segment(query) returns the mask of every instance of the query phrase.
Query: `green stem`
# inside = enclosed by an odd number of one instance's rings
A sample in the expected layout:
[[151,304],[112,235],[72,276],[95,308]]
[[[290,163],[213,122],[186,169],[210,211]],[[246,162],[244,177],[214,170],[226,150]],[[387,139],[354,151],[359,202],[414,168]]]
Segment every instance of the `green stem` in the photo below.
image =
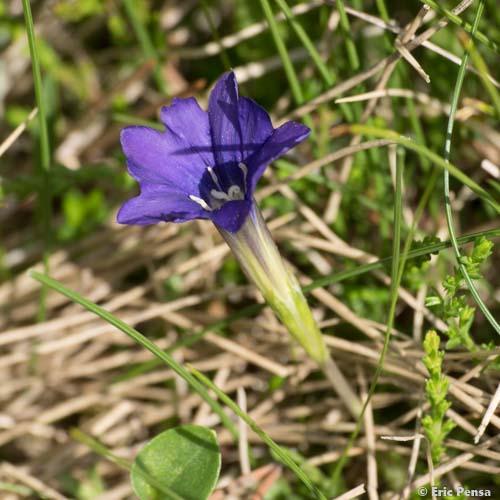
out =
[[242,227],[235,234],[216,226],[247,276],[257,287],[262,294],[267,303],[273,310],[291,334],[307,352],[309,356],[322,366],[328,358],[328,350],[297,280],[293,274],[287,267],[280,254],[265,223],[257,205],[255,204]]
[[[31,9],[29,0],[22,0],[26,28],[31,59],[35,96],[38,109],[38,116],[40,135],[40,162],[42,171],[41,175],[42,179],[39,189],[39,202],[42,221],[42,236],[44,244],[43,257],[44,273],[48,276],[50,269],[49,260],[52,244],[51,217],[51,194],[50,179],[51,157],[49,137],[46,116],[46,111],[39,57],[33,21]],[[37,318],[40,321],[44,321],[46,316],[46,296],[48,291],[46,286],[42,286],[40,294],[39,306]]]
[[[453,218],[450,200],[449,171],[444,169],[444,188],[445,210],[448,229],[457,264],[463,276],[468,288],[474,299],[486,318],[495,330],[497,334],[500,334],[500,326],[481,298],[474,284],[461,260],[462,256],[457,241],[453,225]],[[451,104],[450,112],[447,127],[444,154],[445,161],[449,163],[451,148],[451,144],[456,112],[461,90],[465,75],[468,59],[468,51],[466,50],[463,55],[456,82]],[[484,8],[484,1],[480,0],[472,28],[472,34],[476,30],[482,13]]]

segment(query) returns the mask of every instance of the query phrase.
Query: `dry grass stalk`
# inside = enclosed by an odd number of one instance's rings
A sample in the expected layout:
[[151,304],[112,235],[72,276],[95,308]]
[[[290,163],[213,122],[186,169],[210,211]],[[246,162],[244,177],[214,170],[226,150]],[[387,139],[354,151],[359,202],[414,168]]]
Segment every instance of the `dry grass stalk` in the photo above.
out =
[[[67,430],[74,424],[103,442],[112,452],[131,460],[139,447],[169,419],[191,420],[217,429],[228,468],[211,500],[229,495],[264,495],[284,473],[275,463],[249,471],[247,447],[259,458],[267,453],[259,438],[241,427],[239,448],[198,396],[190,393],[168,368],[149,365],[152,358],[125,337],[59,295],[48,294],[48,321],[35,323],[39,285],[18,269],[41,268],[42,247],[31,242],[33,227],[21,227],[4,235],[6,268],[16,277],[0,285],[0,302],[8,305],[8,313],[0,317],[0,377],[10,382],[0,386],[0,445],[10,446],[23,456],[25,467],[4,463],[0,469],[0,477],[21,483],[49,498],[64,499],[53,486],[55,478],[65,473],[80,476],[93,465],[111,486],[99,500],[126,499],[131,493],[127,474],[72,440]],[[194,333],[229,314],[246,300],[256,301],[252,287],[229,285],[213,290],[214,276],[220,272],[229,251],[211,227],[198,224],[141,228],[119,227],[109,220],[101,229],[49,257],[53,276],[101,305],[138,329],[156,333],[155,343],[166,350],[183,336],[178,332]],[[200,342],[174,353],[178,360],[210,373],[229,395],[237,394],[240,405],[276,440],[309,453],[321,446],[326,450],[308,458],[310,464],[320,466],[338,460],[354,422],[309,360],[290,341],[282,328],[265,309],[255,317],[235,322],[227,328],[227,338],[209,330]],[[377,497],[377,470],[373,454],[394,451],[409,459],[407,492],[433,479],[429,474],[413,479],[418,452],[418,437],[412,448],[375,439],[379,434],[402,435],[409,423],[415,422],[417,438],[419,415],[429,407],[418,400],[426,373],[421,360],[420,334],[425,319],[442,331],[447,326],[423,306],[423,292],[416,297],[401,287],[402,306],[416,316],[413,339],[394,330],[381,381],[398,390],[376,393],[365,416],[365,436],[358,439],[349,453],[356,468],[367,457],[367,488],[371,499]],[[362,142],[358,136],[347,146],[303,165],[283,180],[273,179],[256,194],[259,200],[279,191],[294,202],[298,211],[269,221],[279,245],[297,247],[321,275],[337,269],[341,257],[361,263],[372,262],[376,257],[340,239],[329,226],[342,198],[334,194],[326,217],[320,217],[295,195],[288,185],[342,159],[341,183],[346,180],[355,154],[391,144],[383,139]],[[317,98],[289,114],[301,118],[322,104],[379,75],[375,88],[358,96],[336,100],[346,102],[366,100],[362,121],[370,118],[385,96],[410,97],[427,107],[430,103],[444,114],[449,107],[420,92],[386,87],[395,64],[403,57],[422,73],[411,52],[421,45],[456,62],[457,58],[427,40],[448,23],[444,19],[417,36],[425,9],[404,29],[346,7],[349,13],[398,34],[395,53],[326,91]],[[333,287],[316,289],[311,295],[327,341],[340,369],[356,387],[355,366],[363,373],[357,384],[363,393],[380,356],[382,338],[381,325],[361,316],[336,298]],[[70,121],[57,153],[75,168],[90,158],[111,157],[120,127],[107,112],[114,97],[123,91],[142,117],[153,117],[164,98],[153,93],[142,104],[131,91],[142,83],[153,67],[148,62],[118,81],[108,92],[98,93],[93,105],[74,122]],[[454,405],[446,415],[477,441],[489,426],[499,428],[500,420],[494,413],[500,398],[496,374],[482,371],[500,352],[496,350],[446,354],[452,371],[450,394]],[[498,439],[488,439],[473,448],[468,442],[449,439],[445,445],[462,453],[434,470],[435,479],[459,468],[498,474]],[[250,80],[281,66],[278,57],[236,69],[242,80]],[[221,40],[227,49],[265,29],[264,23],[258,23]],[[410,408],[382,426],[373,423],[373,411],[395,408],[398,404]],[[479,123],[471,123],[470,128],[485,138],[494,152],[499,145],[497,134]],[[163,282],[172,277],[182,278],[182,287],[177,298],[165,298]],[[334,336],[347,323],[361,336],[354,341]],[[22,125],[0,147],[0,155],[8,152],[26,126]],[[178,95],[189,95],[205,88],[205,82],[188,83]],[[8,58],[28,62],[17,43],[8,49]],[[191,50],[190,57],[205,57],[215,50],[211,44]],[[280,388],[272,392],[267,389],[272,374],[286,379]],[[9,218],[34,207],[32,199],[26,205],[9,207]],[[323,2],[315,1],[293,7],[296,14],[318,7]],[[130,287],[130,275],[145,269],[148,277]],[[364,494],[364,484],[339,497],[347,500]],[[304,60],[308,55],[302,50],[292,52],[292,58]],[[466,0],[453,9],[458,14],[472,3]],[[390,278],[381,271],[374,274],[385,285]],[[94,143],[91,138],[101,129],[106,131]],[[131,377],[129,367],[144,371]],[[331,26],[339,21],[332,11]],[[19,65],[19,79],[27,72]],[[484,416],[478,430],[474,421]],[[75,142],[74,130],[83,134]],[[332,33],[325,47],[336,38]]]

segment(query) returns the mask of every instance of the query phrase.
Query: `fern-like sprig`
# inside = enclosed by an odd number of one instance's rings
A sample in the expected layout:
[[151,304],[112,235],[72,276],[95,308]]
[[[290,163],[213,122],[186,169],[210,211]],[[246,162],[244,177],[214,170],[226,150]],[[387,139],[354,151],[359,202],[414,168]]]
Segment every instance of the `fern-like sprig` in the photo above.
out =
[[[459,346],[463,346],[472,353],[480,348],[469,334],[473,323],[475,312],[475,308],[467,304],[467,297],[465,293],[465,281],[459,268],[455,268],[453,275],[447,275],[442,284],[445,291],[445,296],[433,295],[427,298],[426,305],[438,307],[441,317],[446,321],[448,328],[446,334],[449,338],[445,349],[451,349]],[[475,241],[473,250],[470,255],[461,257],[461,262],[465,267],[470,277],[474,279],[481,279],[480,267],[488,258],[492,252],[493,243],[484,237],[480,237]]]
[[429,377],[426,381],[425,385],[426,397],[430,405],[430,412],[422,418],[422,426],[431,446],[431,454],[434,463],[438,463],[445,450],[443,443],[445,438],[455,426],[454,422],[445,418],[445,414],[451,404],[446,398],[449,385],[449,380],[442,372],[442,363],[444,355],[444,351],[439,351],[440,339],[438,335],[433,329],[427,332],[424,341],[424,349],[427,355],[423,358],[423,362],[429,373]]

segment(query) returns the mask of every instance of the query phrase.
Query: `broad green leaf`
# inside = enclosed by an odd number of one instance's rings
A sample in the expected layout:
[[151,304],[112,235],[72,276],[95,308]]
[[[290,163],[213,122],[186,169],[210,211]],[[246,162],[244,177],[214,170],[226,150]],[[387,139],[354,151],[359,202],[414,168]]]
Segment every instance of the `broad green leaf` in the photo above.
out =
[[141,500],[167,500],[180,498],[186,500],[201,500],[206,499],[215,486],[220,471],[221,459],[215,432],[204,427],[193,425],[187,425],[167,430],[154,438],[142,448],[134,461],[131,471],[131,478],[134,491]]

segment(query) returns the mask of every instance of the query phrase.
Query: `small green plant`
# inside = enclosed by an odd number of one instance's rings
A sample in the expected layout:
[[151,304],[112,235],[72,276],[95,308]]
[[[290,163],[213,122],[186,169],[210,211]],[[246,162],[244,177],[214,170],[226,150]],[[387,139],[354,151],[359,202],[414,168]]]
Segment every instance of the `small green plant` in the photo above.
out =
[[[426,306],[435,306],[439,309],[440,315],[446,322],[448,326],[446,334],[449,338],[445,349],[451,349],[459,346],[463,346],[471,352],[475,351],[479,348],[474,341],[470,334],[470,330],[473,323],[475,312],[475,308],[467,304],[467,296],[464,292],[465,281],[460,270],[455,268],[454,274],[446,276],[442,284],[445,290],[444,299],[438,295],[429,296],[426,301]],[[480,266],[485,262],[492,252],[493,243],[484,237],[479,237],[475,242],[474,247],[470,256],[462,256],[461,262],[465,267],[469,275],[473,279],[481,279]]]
[[426,355],[422,360],[429,373],[429,377],[426,381],[425,385],[426,397],[430,405],[430,412],[422,418],[422,426],[427,437],[430,443],[432,459],[434,463],[438,463],[445,450],[443,443],[445,438],[456,425],[450,420],[445,418],[445,414],[451,404],[446,398],[448,390],[449,384],[448,378],[442,372],[442,362],[444,355],[444,351],[439,350],[440,339],[438,335],[434,330],[429,330],[426,335],[423,344]]
[[170,429],[156,436],[143,447],[135,459],[131,469],[131,480],[134,491],[141,500],[155,499],[160,500],[198,500],[206,499],[213,490],[218,479],[221,465],[221,457],[215,432],[205,427],[193,425],[187,425]]

